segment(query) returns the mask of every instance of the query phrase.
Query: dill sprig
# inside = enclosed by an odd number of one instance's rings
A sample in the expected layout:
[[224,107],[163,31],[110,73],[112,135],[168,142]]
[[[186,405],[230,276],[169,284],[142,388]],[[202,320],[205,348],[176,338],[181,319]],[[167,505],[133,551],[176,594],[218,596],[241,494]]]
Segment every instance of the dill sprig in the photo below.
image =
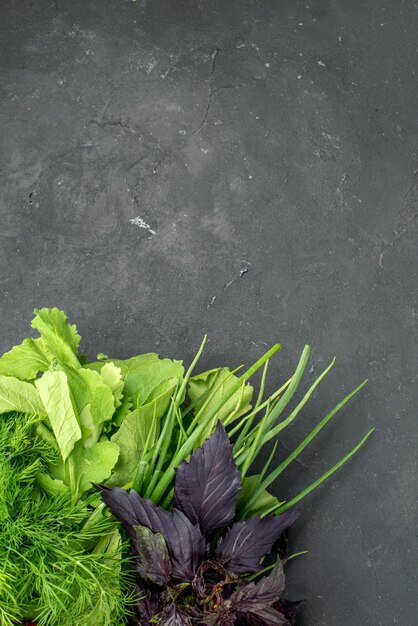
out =
[[[39,626],[55,626],[60,623],[69,626],[118,626],[126,622],[128,603],[125,592],[128,576],[123,570],[121,542],[119,533],[110,517],[104,516],[91,527],[86,522],[92,512],[91,499],[73,502],[70,496],[65,494],[53,498],[45,495],[36,487],[36,475],[56,460],[56,451],[35,433],[38,418],[21,414],[6,414],[0,421],[0,478],[2,486],[0,495],[0,625],[11,626],[26,619],[35,619]],[[97,547],[90,550],[85,549],[86,545]]]

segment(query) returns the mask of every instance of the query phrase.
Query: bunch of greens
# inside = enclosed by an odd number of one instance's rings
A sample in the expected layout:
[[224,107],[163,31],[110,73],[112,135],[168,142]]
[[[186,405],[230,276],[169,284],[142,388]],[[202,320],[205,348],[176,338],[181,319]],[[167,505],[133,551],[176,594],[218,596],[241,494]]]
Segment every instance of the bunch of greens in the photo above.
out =
[[[104,519],[94,528],[82,528],[89,513],[89,501],[73,503],[65,492],[53,498],[46,496],[38,487],[36,476],[58,460],[55,450],[35,433],[40,419],[19,414],[11,414],[0,422],[0,625],[11,626],[27,618],[36,618],[39,624],[55,624],[101,626],[110,622],[123,623],[127,612],[127,601],[122,594],[124,585],[120,560],[121,544],[110,519]],[[85,544],[96,545],[99,539],[109,544],[106,554],[101,550],[86,552]]]
[[290,623],[283,612],[273,606],[278,604],[284,588],[284,576],[281,562],[279,558],[269,575],[256,583],[248,581],[248,575],[257,574],[261,568],[261,560],[270,552],[284,530],[290,526],[298,516],[296,509],[279,515],[258,516],[234,523],[237,499],[241,484],[239,471],[233,459],[230,441],[222,424],[218,422],[215,433],[191,455],[190,461],[181,463],[176,470],[173,510],[168,511],[141,497],[133,490],[128,492],[118,488],[102,488],[102,497],[112,513],[122,524],[130,539],[133,553],[136,558],[137,586],[136,625],[147,626],[154,624],[180,626],[223,626],[253,624],[264,626],[286,625]]
[[[186,373],[180,360],[161,359],[154,353],[140,355],[124,360],[112,359],[101,353],[93,363],[79,353],[80,335],[63,312],[55,308],[35,310],[32,326],[41,336],[27,339],[0,357],[0,412],[3,426],[14,427],[22,418],[28,426],[28,439],[48,450],[34,469],[29,447],[19,457],[22,468],[30,468],[31,482],[20,492],[21,509],[14,512],[15,525],[31,523],[34,534],[38,522],[34,512],[30,522],[23,516],[27,506],[38,500],[55,510],[61,508],[63,519],[73,520],[67,539],[80,556],[79,583],[85,587],[77,595],[83,599],[83,612],[93,611],[98,604],[91,587],[92,573],[101,584],[95,561],[116,563],[114,571],[119,571],[122,554],[118,524],[111,518],[93,484],[98,483],[127,490],[133,488],[141,496],[169,510],[173,502],[175,471],[214,431],[219,420],[233,442],[233,459],[242,476],[236,515],[237,519],[283,513],[327,478],[358,450],[370,433],[333,467],[288,502],[280,501],[268,491],[270,486],[348,400],[359,391],[364,382],[338,403],[287,458],[274,462],[278,438],[282,430],[291,424],[306,404],[319,383],[332,367],[333,361],[284,417],[285,411],[294,397],[308,362],[310,349],[306,345],[294,373],[278,390],[264,397],[269,360],[280,347],[278,343],[243,373],[223,367],[196,375],[194,371],[204,348],[205,339]],[[21,583],[13,572],[0,573],[0,603],[9,614],[37,618],[39,626],[55,625],[60,610],[71,613],[74,603],[70,587],[73,574],[67,569],[59,586],[68,591],[58,598],[50,593],[43,571],[56,575],[57,557],[45,558],[35,549],[32,564],[34,576],[25,588],[31,604],[25,604],[21,592]],[[117,596],[123,599],[123,591],[115,584],[107,607],[97,621],[100,626],[123,624],[113,607]],[[265,446],[275,441],[267,462],[259,474],[251,474],[252,465]],[[254,390],[249,381],[259,370],[262,374],[259,392],[253,401]],[[49,541],[52,545],[55,521],[52,514]],[[6,487],[0,484],[0,501],[8,496]],[[90,624],[85,618],[77,623]],[[0,536],[6,532],[0,526]],[[76,521],[72,512],[77,511]]]

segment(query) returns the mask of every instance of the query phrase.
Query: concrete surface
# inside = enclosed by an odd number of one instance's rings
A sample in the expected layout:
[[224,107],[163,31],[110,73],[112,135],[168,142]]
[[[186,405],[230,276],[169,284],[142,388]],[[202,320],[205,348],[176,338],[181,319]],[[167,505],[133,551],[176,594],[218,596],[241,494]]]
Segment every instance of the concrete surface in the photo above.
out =
[[310,550],[289,567],[288,595],[309,599],[300,616],[300,625],[343,626],[418,624],[417,537],[418,378],[417,363],[417,219],[418,215],[417,130],[417,4],[412,0],[260,0],[140,0],[2,0],[0,11],[1,59],[1,349],[7,349],[26,335],[33,306],[56,305],[65,309],[83,334],[85,352],[124,356],[151,350],[189,360],[206,331],[211,339],[201,367],[253,361],[276,339],[284,345],[272,369],[270,388],[289,375],[305,342],[314,348],[305,388],[336,353],[338,363],[282,444],[290,449],[342,395],[367,376],[370,384],[288,472],[276,491],[285,497],[310,484],[374,425],[376,432],[364,451],[303,504],[303,514],[291,536],[292,550]]

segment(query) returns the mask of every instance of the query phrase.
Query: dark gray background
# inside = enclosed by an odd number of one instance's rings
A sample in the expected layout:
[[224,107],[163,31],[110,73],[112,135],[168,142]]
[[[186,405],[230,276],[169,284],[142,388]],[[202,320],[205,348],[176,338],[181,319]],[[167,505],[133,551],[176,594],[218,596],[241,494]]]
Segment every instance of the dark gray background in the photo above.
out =
[[[299,620],[304,626],[417,625],[417,525],[418,375],[417,368],[417,176],[417,3],[411,0],[260,1],[104,0],[1,0],[1,348],[6,349],[26,336],[33,306],[60,306],[79,326],[86,352],[125,356],[152,350],[189,361],[205,331],[211,338],[200,368],[253,361],[277,339],[284,345],[272,368],[271,389],[290,374],[306,341],[314,350],[304,389],[336,353],[338,364],[282,443],[290,449],[342,395],[368,375],[370,383],[287,474],[275,492],[289,497],[324,472],[373,425],[377,429],[367,448],[303,505],[303,515],[291,534],[292,550],[310,550],[288,568],[288,595],[309,598]],[[130,221],[138,216],[149,226],[145,229]]]

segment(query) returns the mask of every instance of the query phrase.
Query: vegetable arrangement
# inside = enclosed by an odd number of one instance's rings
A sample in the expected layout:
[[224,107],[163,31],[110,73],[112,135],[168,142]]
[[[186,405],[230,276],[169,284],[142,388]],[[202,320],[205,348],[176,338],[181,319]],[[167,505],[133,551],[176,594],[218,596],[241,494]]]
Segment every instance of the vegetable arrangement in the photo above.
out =
[[234,518],[238,494],[241,486],[240,474],[233,459],[230,441],[224,428],[219,420],[214,434],[192,454],[189,462],[183,461],[176,470],[173,510],[169,511],[138,495],[135,490],[127,491],[117,488],[103,488],[103,498],[110,510],[121,523],[130,539],[136,560],[138,602],[135,608],[139,624],[163,623],[190,626],[194,624],[220,625],[261,623],[267,626],[287,623],[285,615],[271,605],[279,601],[284,585],[284,574],[279,558],[271,574],[256,584],[242,577],[246,574],[253,574],[261,569],[260,560],[269,553],[282,534],[298,517],[299,512],[295,510],[278,515],[258,516],[230,525]]
[[[292,507],[342,465],[362,446],[371,431],[341,460],[290,501],[280,501],[268,491],[272,484],[350,398],[360,390],[364,382],[338,403],[287,458],[274,462],[279,434],[294,421],[334,362],[321,374],[290,411],[284,414],[298,387],[309,358],[309,347],[305,346],[295,372],[278,390],[264,397],[269,360],[280,347],[277,343],[244,373],[223,367],[196,375],[194,371],[204,347],[205,339],[187,372],[180,361],[160,358],[152,352],[120,361],[100,353],[93,363],[79,353],[80,336],[62,311],[55,308],[35,310],[32,326],[41,336],[27,339],[0,358],[0,626],[11,626],[32,620],[39,626],[121,626],[130,620],[139,625],[155,623],[167,626],[254,624],[290,624],[292,611],[279,601],[285,583],[280,557],[266,578],[264,559],[297,515]],[[251,467],[263,448],[275,441],[261,473],[251,475]],[[248,380],[260,370],[261,379],[257,396]]]

